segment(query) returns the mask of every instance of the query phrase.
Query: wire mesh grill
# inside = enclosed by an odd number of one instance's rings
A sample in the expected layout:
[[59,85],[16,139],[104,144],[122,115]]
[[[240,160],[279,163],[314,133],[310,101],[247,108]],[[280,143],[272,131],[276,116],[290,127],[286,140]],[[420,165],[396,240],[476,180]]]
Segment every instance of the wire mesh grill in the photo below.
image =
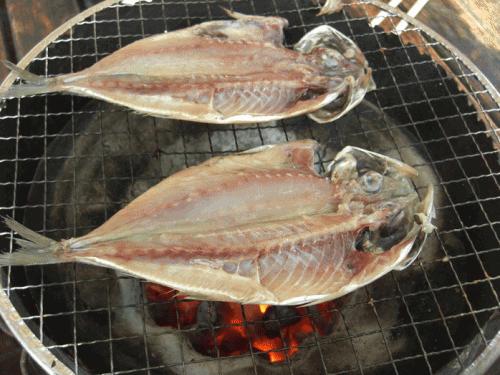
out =
[[[285,17],[291,25],[284,31],[288,47],[313,28],[326,22],[354,40],[368,59],[377,87],[362,104],[341,119],[329,124],[316,124],[305,117],[244,125],[207,125],[140,116],[125,109],[81,97],[52,94],[7,101],[0,115],[0,163],[5,176],[0,185],[3,192],[0,214],[10,216],[54,240],[83,235],[98,226],[135,197],[171,174],[217,155],[241,151],[264,144],[307,138],[317,139],[321,146],[314,163],[320,172],[342,146],[353,145],[401,159],[420,171],[415,186],[422,197],[429,182],[437,190],[437,231],[429,238],[419,261],[403,272],[394,272],[347,297],[335,311],[337,324],[328,335],[311,334],[292,356],[281,333],[286,360],[272,364],[265,358],[266,351],[249,350],[241,355],[208,357],[195,352],[188,336],[199,331],[220,329],[216,322],[181,330],[183,334],[155,325],[151,318],[151,306],[140,281],[110,270],[77,264],[3,269],[2,284],[15,308],[42,344],[77,374],[231,373],[300,374],[418,374],[457,373],[470,365],[476,351],[489,344],[496,333],[500,265],[500,169],[499,156],[500,136],[495,119],[499,108],[484,103],[490,92],[478,82],[479,73],[468,70],[446,46],[429,38],[420,28],[411,26],[403,34],[388,34],[379,27],[371,28],[368,21],[381,9],[365,3],[348,4],[340,14],[316,17],[319,7],[309,0],[237,1],[154,1],[132,5],[113,4],[73,26],[32,60],[28,70],[47,77],[82,70],[121,47],[147,36],[190,26],[209,20],[228,19],[218,5],[243,13]],[[0,237],[3,249],[13,249],[12,234],[4,229]],[[384,26],[394,29],[400,18],[389,13]],[[184,301],[174,300],[177,322]],[[256,322],[246,321],[240,325],[248,332]],[[306,316],[312,320],[320,313],[308,308]],[[276,317],[274,321],[286,326],[286,318]],[[216,305],[209,304],[204,306],[208,312]]]

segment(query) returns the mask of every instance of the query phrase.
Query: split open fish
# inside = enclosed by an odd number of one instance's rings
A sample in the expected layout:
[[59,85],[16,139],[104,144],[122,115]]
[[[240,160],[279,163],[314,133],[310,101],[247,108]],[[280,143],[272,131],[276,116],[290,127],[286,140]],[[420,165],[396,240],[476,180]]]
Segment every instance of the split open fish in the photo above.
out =
[[427,234],[433,230],[432,220],[434,213],[432,185],[421,203],[409,179],[417,172],[406,164],[379,154],[348,146],[337,155],[322,177],[313,170],[313,155],[318,146],[315,141],[305,140],[263,147],[228,156],[215,157],[197,166],[185,169],[169,177],[137,198],[98,228],[84,236],[56,242],[32,231],[11,219],[6,219],[6,224],[24,238],[16,241],[21,247],[20,251],[0,255],[0,266],[79,262],[112,268],[175,289],[192,298],[258,304],[291,305],[314,304],[339,297],[373,281],[394,269],[400,270],[412,263],[421,250]]
[[357,46],[340,32],[327,25],[319,26],[308,33],[290,50],[283,46],[283,28],[289,24],[285,18],[252,16],[226,11],[235,20],[208,22],[184,29],[145,38],[120,49],[81,72],[44,79],[7,62],[7,66],[26,82],[11,87],[0,95],[4,98],[17,97],[53,92],[63,92],[92,97],[128,107],[139,112],[155,116],[210,123],[243,123],[275,120],[305,114],[319,123],[332,121],[347,112],[361,101],[367,91],[375,87],[367,61]]
[[317,15],[318,16],[332,14],[338,12],[343,9],[344,3],[343,5],[343,0],[326,0],[320,11]]

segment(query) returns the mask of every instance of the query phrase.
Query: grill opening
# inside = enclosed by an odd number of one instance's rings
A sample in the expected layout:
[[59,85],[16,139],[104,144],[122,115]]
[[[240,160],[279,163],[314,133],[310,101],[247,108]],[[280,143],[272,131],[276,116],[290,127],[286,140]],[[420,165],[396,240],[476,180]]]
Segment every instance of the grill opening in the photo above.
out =
[[[387,34],[379,27],[371,28],[367,17],[350,16],[350,4],[339,14],[317,18],[318,6],[309,0],[239,1],[153,1],[130,6],[115,4],[78,23],[35,58],[28,68],[33,73],[50,76],[82,70],[118,48],[146,36],[189,26],[212,19],[228,19],[218,5],[247,14],[278,15],[288,19],[290,26],[285,29],[286,46],[290,46],[308,31],[325,22],[352,38],[367,57],[377,86],[358,107],[331,124],[317,124],[304,116],[272,122],[241,125],[200,124],[138,115],[123,108],[81,97],[52,94],[7,101],[0,115],[0,159],[5,177],[2,184],[0,215],[9,216],[53,239],[77,237],[95,228],[137,196],[171,174],[216,156],[267,144],[310,138],[321,143],[314,165],[321,173],[339,150],[350,144],[400,159],[418,170],[415,186],[422,198],[430,182],[436,190],[437,231],[429,237],[418,261],[403,272],[393,272],[371,284],[336,301],[302,310],[254,306],[186,301],[158,287],[108,269],[78,264],[2,268],[2,284],[17,311],[39,340],[74,372],[104,374],[154,373],[191,374],[197,373],[286,374],[421,374],[456,373],[469,366],[476,350],[490,342],[498,330],[489,328],[497,320],[500,253],[500,196],[499,133],[489,116],[499,111],[476,104],[486,89],[475,89],[477,72],[468,71],[454,56],[440,58],[430,51],[439,44],[417,29],[409,30],[421,38],[418,44],[403,44],[401,35]],[[2,249],[12,248],[12,235],[4,229],[0,237]],[[291,327],[302,322],[304,332],[288,337]],[[457,64],[460,74],[447,71],[442,64]],[[470,83],[468,92],[456,83],[457,77]],[[277,344],[268,348],[261,343],[263,335]],[[399,19],[391,14],[388,21],[397,24]],[[357,5],[368,14],[369,5]],[[240,340],[242,348],[232,348]]]
[[335,300],[323,303],[307,308],[289,306],[247,305],[232,303],[201,301],[191,301],[182,299],[180,295],[177,304],[172,297],[177,294],[174,290],[157,284],[147,283],[146,294],[150,303],[150,314],[157,325],[181,329],[189,328],[193,331],[188,335],[190,343],[198,353],[212,357],[226,357],[240,355],[249,352],[251,347],[253,352],[272,363],[284,361],[291,357],[299,350],[299,346],[311,335],[315,333],[320,336],[330,333],[335,329],[338,319],[334,318],[339,315],[339,301]]

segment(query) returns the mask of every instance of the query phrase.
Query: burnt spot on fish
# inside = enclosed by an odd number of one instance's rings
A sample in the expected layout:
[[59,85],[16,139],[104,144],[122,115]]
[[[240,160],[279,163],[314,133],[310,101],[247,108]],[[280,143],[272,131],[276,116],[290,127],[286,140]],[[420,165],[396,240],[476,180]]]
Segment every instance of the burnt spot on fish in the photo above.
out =
[[238,269],[238,275],[246,277],[251,277],[255,276],[256,272],[256,265],[254,259],[248,259],[240,262]]

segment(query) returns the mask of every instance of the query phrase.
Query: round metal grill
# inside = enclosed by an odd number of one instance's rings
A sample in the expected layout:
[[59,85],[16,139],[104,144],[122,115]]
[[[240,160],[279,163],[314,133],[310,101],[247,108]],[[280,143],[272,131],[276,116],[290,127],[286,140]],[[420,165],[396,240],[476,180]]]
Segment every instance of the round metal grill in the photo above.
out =
[[[320,6],[310,0],[236,1],[157,0],[127,4],[109,1],[91,9],[50,36],[19,64],[30,71],[47,77],[81,70],[120,48],[146,36],[179,29],[210,20],[227,19],[220,6],[242,13],[285,17],[291,24],[284,31],[288,48],[317,25],[329,24],[354,40],[369,61],[377,87],[358,107],[334,123],[318,124],[304,116],[275,122],[240,125],[209,125],[147,117],[116,106],[77,96],[52,94],[6,101],[0,116],[0,162],[2,170],[0,215],[11,217],[55,240],[83,235],[98,226],[141,193],[173,173],[218,155],[242,151],[253,147],[299,139],[316,139],[321,145],[314,164],[320,172],[341,148],[351,144],[402,160],[420,171],[414,185],[422,198],[429,183],[436,189],[437,229],[428,240],[419,260],[403,272],[394,272],[343,299],[334,310],[336,322],[324,336],[314,330],[291,355],[284,339],[280,349],[256,350],[252,347],[242,354],[222,357],[216,341],[215,356],[200,355],[190,339],[198,332],[219,330],[213,303],[204,303],[198,312],[201,322],[181,330],[156,325],[151,310],[158,304],[174,303],[177,321],[181,320],[183,302],[176,299],[159,303],[148,300],[143,282],[108,269],[76,264],[3,268],[0,310],[12,331],[45,370],[54,373],[101,374],[195,374],[199,373],[284,374],[434,374],[482,373],[496,356],[500,278],[500,145],[498,93],[476,69],[448,43],[415,21],[373,0],[349,4],[339,14],[316,17]],[[13,251],[13,234],[4,227],[0,234],[1,249]],[[265,355],[274,350],[286,352],[285,359],[272,364]],[[387,13],[381,27],[369,25],[383,8]],[[409,23],[407,30],[391,33],[402,19]],[[288,318],[275,314],[273,321],[284,327]],[[306,316],[313,321],[320,313],[309,307]],[[245,320],[240,326],[247,331],[256,323]],[[2,87],[13,84],[15,76],[8,76]]]

